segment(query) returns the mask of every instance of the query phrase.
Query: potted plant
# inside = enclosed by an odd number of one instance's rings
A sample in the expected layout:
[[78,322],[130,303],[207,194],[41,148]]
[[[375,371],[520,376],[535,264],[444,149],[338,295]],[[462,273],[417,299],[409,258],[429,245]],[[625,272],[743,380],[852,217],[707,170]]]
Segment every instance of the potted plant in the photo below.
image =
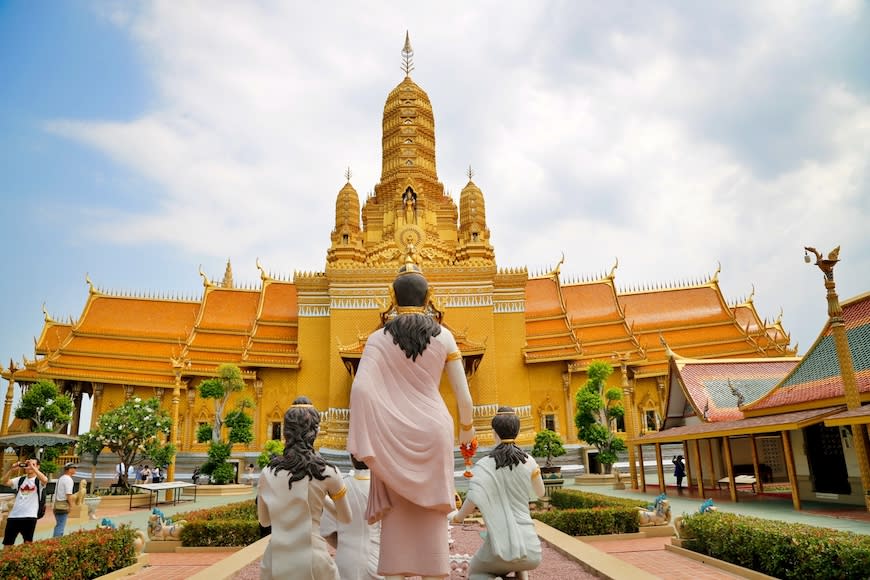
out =
[[552,458],[561,456],[566,454],[562,439],[559,434],[551,430],[545,429],[536,434],[532,455],[535,457],[541,457],[545,458],[545,465],[541,467],[542,477],[545,481],[549,479],[561,480],[561,466],[554,466],[552,463]]

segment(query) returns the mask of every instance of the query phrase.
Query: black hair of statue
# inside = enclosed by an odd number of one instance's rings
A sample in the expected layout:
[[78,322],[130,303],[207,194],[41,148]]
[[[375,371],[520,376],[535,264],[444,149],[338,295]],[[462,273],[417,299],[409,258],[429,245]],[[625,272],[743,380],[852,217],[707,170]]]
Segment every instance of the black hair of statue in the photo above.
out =
[[493,430],[501,440],[489,455],[494,459],[497,469],[505,467],[512,469],[516,465],[527,462],[528,455],[513,442],[520,430],[520,419],[514,412],[514,408],[507,406],[499,406],[497,414],[492,418],[491,425]]
[[326,467],[330,465],[314,448],[314,443],[319,430],[320,414],[314,406],[295,406],[299,405],[311,405],[311,400],[304,396],[300,396],[295,399],[292,406],[284,413],[283,432],[285,443],[283,454],[275,456],[269,463],[269,468],[275,474],[284,469],[290,473],[288,488],[292,489],[293,482],[298,481],[306,477],[310,479],[324,480]]
[[[392,335],[394,344],[398,345],[408,358],[414,361],[429,345],[431,338],[441,333],[441,326],[438,321],[424,314],[401,314],[388,321],[384,326],[384,332]],[[407,306],[424,307],[428,290],[428,282],[421,274],[406,274],[398,276],[394,281],[393,286],[397,306],[403,307]]]

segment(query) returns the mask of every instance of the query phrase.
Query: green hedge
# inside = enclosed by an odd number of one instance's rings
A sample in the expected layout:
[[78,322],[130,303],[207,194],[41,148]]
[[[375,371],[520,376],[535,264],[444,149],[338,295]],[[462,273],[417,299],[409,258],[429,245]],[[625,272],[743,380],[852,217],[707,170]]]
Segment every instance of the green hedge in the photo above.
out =
[[635,508],[639,507],[646,508],[648,503],[644,501],[613,497],[609,496],[568,489],[561,489],[552,491],[550,498],[550,503],[554,508],[561,509],[582,509],[602,507],[626,507]]
[[123,526],[117,529],[102,528],[78,531],[62,537],[5,547],[0,554],[0,577],[18,580],[42,580],[46,579],[85,580],[96,578],[134,564],[137,560],[134,545],[135,531],[131,528]]
[[683,519],[684,534],[691,537],[682,544],[687,549],[785,580],[815,578],[838,579],[865,579],[870,577],[870,536],[795,523],[789,523],[721,512],[688,515]]
[[639,532],[637,507],[646,507],[646,503],[641,501],[619,498],[567,489],[559,489],[552,492],[550,498],[550,504],[555,510],[544,512],[533,512],[533,517],[569,535],[576,536],[601,535]]
[[183,546],[210,547],[223,547],[246,546],[255,542],[260,539],[260,534],[255,502],[251,500],[244,501],[208,509],[196,510],[177,514],[173,517],[173,521],[186,520],[181,532],[181,541]]
[[603,507],[601,508],[556,510],[545,512],[533,512],[532,517],[571,536],[581,536],[635,533],[639,530],[637,509],[628,507]]

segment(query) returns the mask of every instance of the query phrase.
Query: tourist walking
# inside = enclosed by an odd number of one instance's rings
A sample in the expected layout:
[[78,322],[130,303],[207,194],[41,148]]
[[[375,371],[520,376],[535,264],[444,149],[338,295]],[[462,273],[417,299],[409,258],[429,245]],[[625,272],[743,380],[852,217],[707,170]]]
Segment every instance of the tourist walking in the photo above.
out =
[[64,534],[66,522],[70,511],[77,506],[78,496],[73,494],[74,482],[72,478],[76,473],[77,465],[73,463],[66,463],[63,468],[63,473],[57,481],[53,501],[53,511],[55,516],[56,524],[53,533],[53,537],[59,537]]

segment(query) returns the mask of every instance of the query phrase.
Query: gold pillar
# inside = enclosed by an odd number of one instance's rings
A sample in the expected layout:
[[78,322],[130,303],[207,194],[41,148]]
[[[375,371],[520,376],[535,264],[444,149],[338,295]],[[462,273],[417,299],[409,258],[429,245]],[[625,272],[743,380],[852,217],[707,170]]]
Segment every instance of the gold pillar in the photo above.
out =
[[123,387],[125,395],[125,401],[129,401],[133,396],[135,391],[135,386],[131,385],[123,385]]
[[640,479],[640,489],[644,492],[646,491],[645,470],[643,452],[643,448],[642,444],[637,446],[638,456],[640,467],[639,473]]
[[104,389],[104,384],[100,383],[92,383],[93,391],[92,416],[91,422],[92,426],[101,414],[102,401]]
[[[171,402],[171,421],[169,439],[168,443],[176,446],[176,454],[173,454],[172,458],[169,464],[166,476],[166,481],[175,481],[176,456],[179,449],[178,441],[179,437],[178,428],[181,375],[183,367],[183,359],[173,359],[171,361],[173,368],[175,378]],[[174,497],[174,490],[166,490],[166,499],[171,501]],[[163,389],[160,390],[162,395]]]
[[[635,413],[633,397],[633,387],[628,378],[627,369],[628,353],[617,355],[620,364],[621,376],[621,385],[624,401],[625,417],[625,426],[627,433],[627,439],[630,441],[638,436],[638,432]],[[635,449],[633,444],[628,444],[628,457],[631,485],[632,489],[638,489],[638,478],[635,454]]]
[[72,419],[72,423],[70,431],[70,435],[75,436],[79,435],[82,404],[82,387],[81,383],[76,383],[73,388],[72,395],[74,403],[74,407]]
[[187,434],[185,444],[185,450],[191,451],[195,436],[194,429],[193,413],[196,394],[196,388],[191,388],[188,384],[187,393],[187,401],[188,405],[186,410],[185,423],[187,430]]
[[0,428],[0,434],[5,435],[8,433],[10,415],[13,402],[15,381],[13,377],[14,373],[17,369],[14,364],[15,363],[10,362],[9,375],[8,382],[9,380],[2,416],[2,428]]
[[689,452],[689,447],[690,443],[687,439],[682,442],[683,450],[682,448],[683,454],[684,462],[686,466],[685,473],[687,489],[691,489],[693,480],[694,481],[692,469],[692,462],[688,459],[690,455]]
[[255,435],[254,444],[257,449],[262,449],[266,443],[263,439],[263,431],[261,427],[262,421],[262,411],[263,383],[262,379],[257,379],[253,381],[253,387],[255,394],[255,404],[253,422],[253,427]]
[[[831,330],[834,339],[846,403],[849,410],[860,408],[861,404],[856,382],[854,367],[845,327],[842,310],[835,288],[834,267],[838,263],[839,245],[825,258],[814,248],[805,246],[805,250],[814,254],[816,258],[816,264],[823,273]],[[870,512],[870,461],[868,461],[868,444],[866,430],[862,424],[851,424],[854,444],[864,495],[866,509]],[[810,261],[808,254],[805,260]]]

